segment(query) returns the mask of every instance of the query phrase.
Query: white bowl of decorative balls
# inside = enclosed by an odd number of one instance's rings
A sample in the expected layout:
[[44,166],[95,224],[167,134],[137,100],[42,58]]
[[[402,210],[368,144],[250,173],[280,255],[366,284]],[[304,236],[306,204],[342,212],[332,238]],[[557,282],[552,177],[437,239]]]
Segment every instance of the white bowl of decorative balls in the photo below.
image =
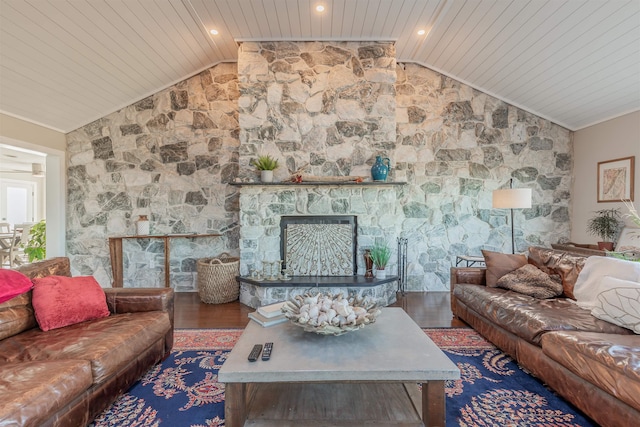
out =
[[282,312],[294,325],[302,327],[305,331],[325,335],[341,335],[348,332],[360,329],[375,322],[377,317],[381,312],[375,303],[366,298],[344,298],[342,294],[334,296],[330,293],[324,294],[320,293],[314,294],[307,293],[297,296],[290,300],[286,301],[282,308]]

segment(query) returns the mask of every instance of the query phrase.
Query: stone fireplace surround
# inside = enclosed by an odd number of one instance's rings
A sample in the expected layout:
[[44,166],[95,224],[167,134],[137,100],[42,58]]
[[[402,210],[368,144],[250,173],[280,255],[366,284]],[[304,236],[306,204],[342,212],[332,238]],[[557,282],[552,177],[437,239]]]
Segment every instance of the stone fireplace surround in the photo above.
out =
[[[262,269],[262,262],[270,262],[281,259],[281,245],[280,222],[282,216],[337,216],[350,215],[357,216],[357,232],[355,256],[358,275],[364,275],[365,269],[362,255],[364,248],[372,246],[376,239],[386,240],[392,248],[401,229],[390,224],[392,219],[402,214],[402,210],[396,201],[401,193],[403,184],[387,184],[369,185],[303,185],[289,184],[264,186],[260,185],[240,185],[240,276],[249,276],[251,269]],[[245,304],[254,307],[286,299],[293,295],[305,292],[309,288],[273,287],[252,286],[241,282],[240,301]],[[393,281],[374,288],[370,286],[349,288],[337,286],[325,287],[317,287],[318,291],[329,291],[333,293],[355,294],[359,296],[367,295],[386,305],[395,301],[396,282]],[[393,275],[397,268],[395,252],[388,266],[389,275]]]

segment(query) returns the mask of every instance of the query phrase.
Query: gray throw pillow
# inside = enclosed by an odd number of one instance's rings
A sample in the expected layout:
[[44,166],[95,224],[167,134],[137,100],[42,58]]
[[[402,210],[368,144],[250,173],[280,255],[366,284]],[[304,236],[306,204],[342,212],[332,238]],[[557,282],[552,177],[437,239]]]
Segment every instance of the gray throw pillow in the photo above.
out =
[[552,298],[561,295],[563,291],[563,287],[559,275],[557,280],[553,280],[550,276],[531,264],[527,264],[501,277],[497,282],[497,286],[540,299]]

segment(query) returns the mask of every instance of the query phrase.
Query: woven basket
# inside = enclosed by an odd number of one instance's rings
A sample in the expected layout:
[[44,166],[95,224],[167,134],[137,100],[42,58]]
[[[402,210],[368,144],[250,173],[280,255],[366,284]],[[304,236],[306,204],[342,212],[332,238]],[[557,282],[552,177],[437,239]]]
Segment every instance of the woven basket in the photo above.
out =
[[239,285],[235,277],[239,274],[239,258],[235,257],[231,257],[229,253],[223,253],[215,258],[205,258],[197,260],[197,273],[198,293],[201,301],[205,303],[216,304],[231,302],[239,298]]

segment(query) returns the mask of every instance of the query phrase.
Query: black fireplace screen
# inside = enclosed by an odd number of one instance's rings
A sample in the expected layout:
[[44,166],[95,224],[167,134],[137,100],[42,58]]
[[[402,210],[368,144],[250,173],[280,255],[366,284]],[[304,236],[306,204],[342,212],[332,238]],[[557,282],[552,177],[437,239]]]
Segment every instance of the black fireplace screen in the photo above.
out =
[[293,276],[349,276],[357,274],[356,252],[357,248],[357,218],[353,216],[282,216],[280,224],[281,230],[281,257],[284,261],[283,267]]

